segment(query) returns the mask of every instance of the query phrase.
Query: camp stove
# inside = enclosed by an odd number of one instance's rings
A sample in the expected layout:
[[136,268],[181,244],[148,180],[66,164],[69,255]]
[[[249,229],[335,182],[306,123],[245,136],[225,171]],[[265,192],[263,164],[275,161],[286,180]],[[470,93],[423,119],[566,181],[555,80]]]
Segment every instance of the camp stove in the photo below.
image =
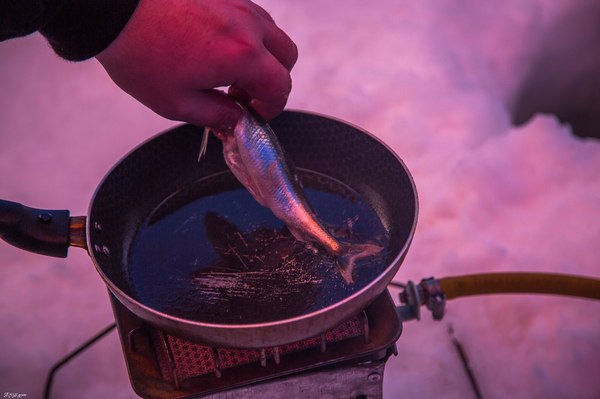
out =
[[381,398],[382,394],[384,366],[389,356],[397,354],[395,343],[402,330],[390,293],[386,290],[367,308],[333,328],[319,335],[281,346],[257,349],[215,347],[201,342],[192,342],[153,328],[137,317],[111,295],[111,300],[124,355],[133,389],[142,398],[253,398],[259,397],[280,398]]
[[[471,295],[509,292],[558,294],[600,300],[600,280],[586,277],[545,273],[486,273],[437,279],[429,277],[416,284],[410,281],[406,284],[390,281],[390,287],[400,288],[399,299],[403,305],[396,307],[387,289],[366,308],[321,334],[280,346],[265,348],[231,348],[217,347],[201,342],[193,342],[154,328],[132,313],[110,294],[116,322],[102,331],[54,365],[48,376],[44,398],[49,399],[54,373],[117,326],[132,386],[135,392],[143,398],[170,399],[210,398],[215,399],[266,397],[291,399],[304,397],[367,399],[382,398],[384,368],[389,356],[398,354],[395,343],[402,333],[402,322],[421,319],[420,307],[425,306],[436,320],[443,320],[447,300]],[[479,386],[462,345],[453,335],[450,327],[449,332],[453,344],[462,363],[475,397],[482,398]]]

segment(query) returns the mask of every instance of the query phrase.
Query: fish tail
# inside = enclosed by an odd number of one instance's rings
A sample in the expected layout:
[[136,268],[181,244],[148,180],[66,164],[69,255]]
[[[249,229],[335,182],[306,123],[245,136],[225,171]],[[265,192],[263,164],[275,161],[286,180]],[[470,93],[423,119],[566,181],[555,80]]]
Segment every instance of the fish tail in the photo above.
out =
[[354,284],[353,276],[353,272],[356,262],[361,259],[377,255],[383,250],[383,247],[378,245],[369,243],[363,244],[353,244],[343,243],[343,254],[338,256],[337,263],[339,271],[342,277],[347,284]]

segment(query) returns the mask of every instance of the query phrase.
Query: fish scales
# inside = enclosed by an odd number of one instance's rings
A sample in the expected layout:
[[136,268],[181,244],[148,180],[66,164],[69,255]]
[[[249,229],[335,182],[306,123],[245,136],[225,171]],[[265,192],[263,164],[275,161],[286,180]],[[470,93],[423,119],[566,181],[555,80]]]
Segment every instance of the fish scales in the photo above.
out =
[[252,116],[249,111],[245,110],[244,115],[234,130],[234,137],[241,162],[244,167],[236,172],[235,167],[231,169],[236,175],[240,174],[245,175],[244,179],[249,182],[251,192],[257,201],[271,209],[276,216],[285,223],[296,238],[302,241],[315,242],[330,252],[336,254],[341,253],[341,245],[326,229],[317,217],[305,197],[295,173],[294,168],[272,130],[267,123],[260,121]]

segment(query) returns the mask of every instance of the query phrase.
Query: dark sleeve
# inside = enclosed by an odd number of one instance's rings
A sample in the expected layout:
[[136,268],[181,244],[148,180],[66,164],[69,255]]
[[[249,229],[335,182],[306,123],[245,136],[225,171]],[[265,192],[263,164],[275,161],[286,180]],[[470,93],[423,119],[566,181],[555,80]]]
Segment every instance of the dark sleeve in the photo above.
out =
[[74,61],[79,61],[95,56],[107,47],[118,35],[128,21],[136,7],[139,0],[0,0],[0,40],[26,35],[38,31],[45,36],[56,53],[63,58]]

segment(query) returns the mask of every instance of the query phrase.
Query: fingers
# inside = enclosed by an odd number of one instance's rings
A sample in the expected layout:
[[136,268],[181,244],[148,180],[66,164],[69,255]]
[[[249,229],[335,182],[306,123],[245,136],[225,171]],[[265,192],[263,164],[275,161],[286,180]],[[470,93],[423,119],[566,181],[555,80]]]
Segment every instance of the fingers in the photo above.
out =
[[274,23],[275,23],[274,20],[269,13],[256,3],[250,2],[250,3],[256,12],[262,17],[269,22]]
[[241,109],[232,98],[218,90],[200,90],[198,91],[191,91],[183,98],[178,107],[164,113],[158,112],[169,119],[176,120],[181,120],[198,126],[209,127],[219,131],[231,132],[241,116]]
[[277,27],[269,14],[258,5],[251,3],[259,17],[263,20],[262,49],[255,53],[251,62],[244,63],[244,68],[239,73],[235,81],[230,85],[229,94],[233,97],[253,108],[260,115],[267,120],[271,119],[279,114],[285,106],[292,87],[290,72],[298,59],[298,51],[296,45],[282,30]]
[[269,13],[261,7],[256,4],[252,3],[257,13],[268,22],[267,29],[263,42],[267,50],[271,52],[276,59],[290,72],[297,60],[298,56],[297,46],[295,44],[283,30],[276,26],[275,22]]
[[[254,3],[247,1],[246,5],[250,5],[250,13],[231,13],[232,18],[245,19],[244,29],[236,33],[242,38],[239,43],[252,43],[250,49],[242,48],[240,52],[215,52],[216,56],[228,60],[223,68],[213,73],[214,78],[206,79],[210,75],[198,73],[194,76],[202,77],[203,81],[196,84],[196,88],[203,88],[229,86],[230,97],[213,90],[198,91],[194,95],[194,100],[183,108],[196,104],[196,111],[185,111],[185,115],[191,115],[185,120],[198,125],[222,129],[235,124],[240,115],[240,111],[232,98],[251,107],[260,115],[268,121],[279,114],[285,106],[292,86],[290,72],[297,60],[298,52],[295,44],[282,30],[278,28],[269,13]],[[220,49],[235,49],[236,40],[224,41]],[[205,80],[212,81],[212,85],[207,87]],[[213,104],[209,101],[219,101]]]
[[280,29],[277,26],[273,25],[266,34],[263,41],[266,49],[289,71],[291,71],[297,60],[298,56],[298,51],[297,47],[293,41]]
[[233,84],[233,94],[239,98],[250,98],[250,106],[256,110],[261,116],[267,120],[271,119],[278,115],[284,108],[291,90],[292,84],[291,78],[288,70],[274,57],[270,54],[264,54],[251,64],[247,65],[238,78]]
[[263,117],[268,120],[279,114],[284,108],[291,89],[291,78],[289,74],[296,62],[298,57],[297,47],[287,34],[277,26],[270,14],[258,5],[251,3],[255,11],[265,22],[263,26],[263,44],[267,54],[253,61],[254,68],[245,69],[244,74],[238,77],[235,83],[230,86],[229,94],[241,102],[249,105]]

